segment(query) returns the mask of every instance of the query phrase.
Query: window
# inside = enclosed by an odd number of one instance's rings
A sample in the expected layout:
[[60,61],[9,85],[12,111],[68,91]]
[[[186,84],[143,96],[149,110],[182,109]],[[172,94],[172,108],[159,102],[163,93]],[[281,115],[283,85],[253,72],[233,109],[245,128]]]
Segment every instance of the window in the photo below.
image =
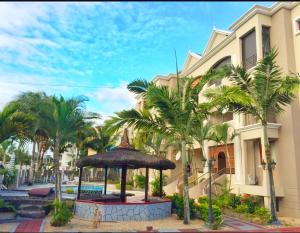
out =
[[300,32],[300,18],[299,18],[295,20],[295,30],[296,34],[299,34]]
[[271,48],[270,41],[270,27],[264,26],[262,26],[262,43],[263,57],[265,57],[265,55],[269,52]]
[[[213,65],[211,69],[217,69],[221,67],[226,64],[229,64],[230,66],[231,62],[231,56],[228,56],[223,58]],[[214,83],[215,85],[216,86],[220,86],[222,82],[222,80],[213,80],[209,81],[209,86],[213,85]]]
[[252,30],[243,37],[241,38],[242,42],[242,58],[243,66],[247,69],[249,69],[256,65],[257,60],[256,43],[256,37],[255,30]]

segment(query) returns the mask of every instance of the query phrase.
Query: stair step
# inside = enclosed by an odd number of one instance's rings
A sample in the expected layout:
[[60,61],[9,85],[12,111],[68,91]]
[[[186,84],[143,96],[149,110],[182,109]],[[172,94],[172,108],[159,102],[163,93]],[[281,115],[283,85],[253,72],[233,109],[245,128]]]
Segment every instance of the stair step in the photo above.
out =
[[19,210],[18,209],[17,214],[22,217],[33,218],[44,218],[46,216],[45,211],[46,210]]
[[22,204],[17,208],[20,210],[43,210],[43,206],[39,204]]

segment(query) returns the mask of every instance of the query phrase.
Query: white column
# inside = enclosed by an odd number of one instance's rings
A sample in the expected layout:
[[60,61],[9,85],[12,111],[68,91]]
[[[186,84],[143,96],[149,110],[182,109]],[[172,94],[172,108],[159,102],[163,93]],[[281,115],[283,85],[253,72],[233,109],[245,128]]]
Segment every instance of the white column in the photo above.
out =
[[[209,156],[209,152],[208,141],[205,140],[204,143],[204,150],[207,157],[208,158],[206,158],[208,162]],[[203,169],[203,172],[207,174],[206,175],[205,177],[207,177],[210,175],[208,174],[209,170],[208,165],[207,162]]]
[[[241,138],[239,133],[234,139],[234,151],[235,169],[235,179],[237,184],[240,184],[241,182],[241,170],[242,166],[241,151]],[[240,128],[241,124],[241,118],[240,114],[234,114],[234,128],[236,129]]]

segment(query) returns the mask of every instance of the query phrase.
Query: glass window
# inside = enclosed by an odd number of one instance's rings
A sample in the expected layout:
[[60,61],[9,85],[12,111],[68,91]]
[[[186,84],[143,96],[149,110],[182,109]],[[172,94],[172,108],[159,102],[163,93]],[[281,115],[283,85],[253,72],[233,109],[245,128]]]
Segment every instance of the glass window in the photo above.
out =
[[249,69],[256,65],[257,60],[256,43],[256,37],[255,30],[252,30],[243,37],[241,38],[242,40],[242,58],[243,66],[247,69]]
[[[217,69],[221,67],[226,64],[229,64],[230,66],[231,62],[231,56],[226,56],[228,57],[223,58],[220,60],[214,65],[213,65],[211,69]],[[216,87],[217,86],[221,85],[222,81],[223,80],[212,80],[209,82],[209,86],[213,85],[214,83]]]
[[263,56],[264,56],[269,52],[271,48],[270,41],[270,27],[264,26],[262,28],[262,42]]
[[297,31],[300,31],[300,20],[299,18],[296,22]]

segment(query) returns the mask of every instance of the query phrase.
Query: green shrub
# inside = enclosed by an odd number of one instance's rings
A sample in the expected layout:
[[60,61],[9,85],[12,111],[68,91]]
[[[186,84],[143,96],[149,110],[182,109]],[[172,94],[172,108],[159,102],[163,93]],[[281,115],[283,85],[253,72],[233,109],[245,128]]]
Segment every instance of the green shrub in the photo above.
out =
[[133,180],[130,180],[126,182],[126,186],[127,185],[133,186],[134,185]]
[[59,226],[63,226],[70,222],[70,221],[73,216],[72,209],[68,206],[67,202],[63,201],[59,202],[58,200],[55,200],[53,204],[54,209],[50,223],[51,225],[56,227]]
[[[175,209],[175,212],[179,218],[179,219],[183,219],[184,217],[184,202],[183,197],[177,194],[172,195],[174,196],[169,196],[172,202],[172,209]],[[196,216],[197,212],[196,207],[194,201],[194,199],[189,199],[190,215],[191,219],[194,219]]]
[[0,171],[0,175],[5,175],[5,174],[7,171],[7,169],[3,168],[1,168]]
[[234,209],[238,207],[237,206],[241,204],[240,201],[241,201],[241,197],[239,194],[238,196],[234,194],[230,194],[229,199],[229,203],[228,203],[230,208]]
[[[132,190],[133,189],[133,185],[127,184],[126,185],[126,190]],[[116,189],[120,190],[121,189],[121,185],[122,184],[118,183],[116,184],[115,185]]]
[[248,209],[248,206],[245,204],[240,204],[242,205],[238,205],[235,210],[237,213],[247,213]]
[[263,207],[257,207],[255,210],[254,215],[258,217],[262,222],[262,223],[266,224],[270,222],[271,220],[271,214],[269,210],[267,208]]
[[14,206],[10,204],[4,202],[4,201],[1,197],[0,199],[0,211],[2,208],[2,211],[9,211],[16,212],[16,210]]
[[[158,196],[160,193],[160,177],[158,176],[151,182],[151,187],[153,197],[154,196]],[[163,174],[162,180],[163,186],[166,185],[167,179],[167,175]]]
[[74,192],[75,191],[71,188],[67,188],[65,191],[65,193],[69,194],[73,194]]
[[253,214],[255,212],[255,208],[260,206],[261,204],[261,199],[259,197],[250,195],[248,194],[246,194],[242,196],[240,200],[240,203],[243,204],[247,205],[247,213]]
[[118,184],[120,182],[117,180],[112,180],[108,179],[107,182],[109,184]]
[[202,196],[198,198],[198,203],[201,203],[199,204],[204,203],[208,203],[209,199],[208,200],[208,196]]
[[0,175],[4,175],[4,177],[3,184],[7,186],[8,187],[15,182],[17,175],[17,169],[13,168],[15,169],[0,169]]
[[[198,203],[207,203],[208,205],[209,200],[208,196],[202,196],[198,198]],[[215,205],[219,206],[218,198],[216,197],[212,197],[212,204]]]
[[[216,205],[212,205],[213,221],[213,229],[217,229],[223,222],[223,218],[221,209],[217,206]],[[201,219],[207,223],[208,223],[208,213],[209,207],[207,203],[204,203],[196,205],[196,209],[198,212],[200,220]]]
[[134,176],[134,180],[135,182],[137,187],[140,188],[144,188],[145,186],[145,176],[141,175],[136,175]]

